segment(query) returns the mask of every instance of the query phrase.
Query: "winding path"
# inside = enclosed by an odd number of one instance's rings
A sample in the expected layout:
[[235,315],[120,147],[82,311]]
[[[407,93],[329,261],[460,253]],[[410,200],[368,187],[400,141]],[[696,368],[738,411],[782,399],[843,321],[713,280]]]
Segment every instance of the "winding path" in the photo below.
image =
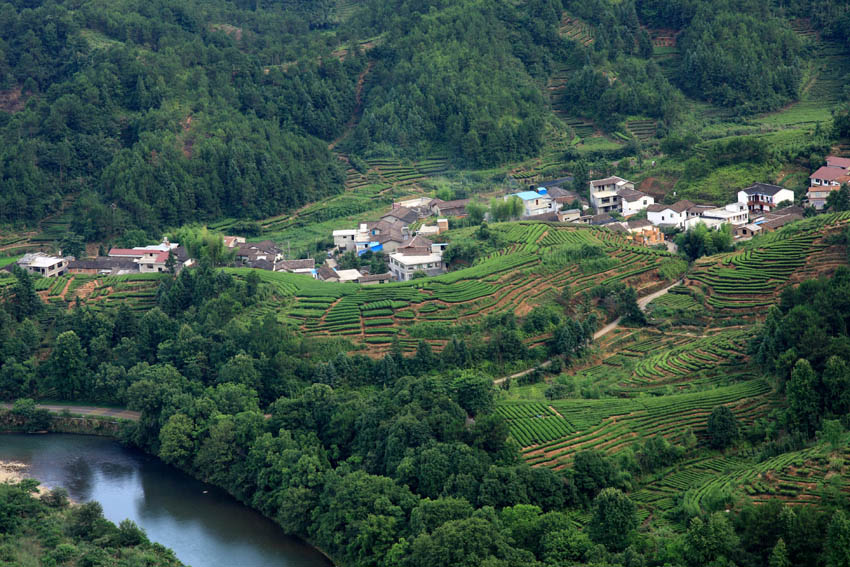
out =
[[[655,299],[665,294],[672,288],[683,283],[684,279],[680,279],[668,286],[644,297],[638,299],[638,305],[641,310],[645,312],[649,303]],[[518,378],[526,375],[536,370],[548,367],[552,362],[553,359],[549,359],[536,366],[520,372],[498,378],[494,380],[494,384],[498,385],[503,383],[508,379]],[[593,340],[596,340],[609,333],[619,326],[622,317],[619,317],[612,322],[606,325],[594,333]]]
[[[93,406],[79,405],[41,404],[36,404],[37,409],[45,409],[53,413],[60,413],[66,410],[74,415],[111,417],[133,421],[138,421],[141,415],[140,412],[119,408],[113,408]],[[0,403],[0,407],[7,409],[12,409],[12,403]]]

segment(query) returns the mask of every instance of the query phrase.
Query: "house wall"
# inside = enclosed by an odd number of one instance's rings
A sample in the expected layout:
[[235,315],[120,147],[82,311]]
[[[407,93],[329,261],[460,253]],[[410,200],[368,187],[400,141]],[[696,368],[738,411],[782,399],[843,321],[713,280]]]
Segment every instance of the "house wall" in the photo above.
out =
[[65,259],[51,266],[45,268],[33,267],[28,265],[22,266],[27,272],[43,276],[44,277],[52,277],[64,275],[66,272],[68,263]]
[[437,262],[431,262],[420,264],[408,264],[401,262],[395,258],[391,258],[389,264],[390,271],[395,279],[399,281],[406,281],[410,280],[415,272],[422,271],[429,276],[435,276],[446,272],[445,263],[441,261]]
[[655,225],[664,224],[674,224],[680,227],[682,227],[686,217],[686,212],[678,213],[670,209],[665,209],[664,211],[656,212],[648,212],[647,219]]
[[629,202],[622,199],[622,214],[625,216],[629,216],[637,213],[645,209],[650,205],[654,204],[654,197],[647,196],[637,200],[639,201]]

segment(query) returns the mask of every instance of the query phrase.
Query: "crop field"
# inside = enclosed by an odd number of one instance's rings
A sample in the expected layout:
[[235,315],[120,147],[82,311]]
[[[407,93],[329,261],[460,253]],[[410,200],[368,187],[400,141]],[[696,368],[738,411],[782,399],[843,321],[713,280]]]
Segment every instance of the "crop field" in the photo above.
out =
[[705,455],[680,464],[659,479],[632,493],[631,498],[641,506],[663,512],[673,507],[673,496],[683,493],[687,505],[698,507],[707,497],[725,493],[731,493],[743,496],[758,504],[775,498],[786,501],[792,501],[796,505],[815,502],[831,493],[844,494],[839,498],[845,498],[850,486],[844,461],[850,454],[850,448],[846,443],[839,451],[840,458],[836,461],[825,442],[802,450],[785,453],[759,462],[745,451],[740,454],[727,456]]
[[790,227],[767,235],[762,239],[753,242],[753,246],[734,253],[699,260],[688,277],[688,285],[699,287],[706,294],[706,304],[719,316],[727,316],[731,313],[747,315],[766,310],[776,299],[784,287],[803,276],[813,277],[838,263],[823,241],[824,230],[834,230],[845,225],[850,218],[850,213],[836,213],[817,217],[796,223]]
[[[620,235],[603,228],[528,222],[490,224],[492,230],[502,233],[508,246],[478,259],[470,267],[433,277],[376,286],[319,282],[306,276],[275,272],[258,271],[262,279],[274,288],[270,309],[278,313],[278,317],[309,336],[344,336],[371,354],[378,355],[386,350],[396,336],[404,349],[414,350],[419,339],[426,339],[437,351],[447,342],[445,323],[475,325],[483,315],[513,311],[523,313],[569,284],[576,291],[586,290],[595,285],[619,281],[627,282],[637,287],[660,282],[656,267],[670,254],[632,245]],[[589,267],[570,259],[569,250],[582,245],[601,247],[607,261]],[[246,270],[234,269],[232,273],[241,274]]]
[[499,405],[497,411],[508,423],[512,436],[524,447],[523,456],[532,466],[544,466],[558,470],[568,465],[578,451],[589,449],[613,453],[658,435],[677,441],[690,429],[697,435],[703,434],[708,416],[717,405],[728,406],[742,423],[748,423],[765,414],[774,404],[769,384],[760,379],[754,379],[704,391],[655,397],[556,400],[544,404],[540,402],[510,402]]

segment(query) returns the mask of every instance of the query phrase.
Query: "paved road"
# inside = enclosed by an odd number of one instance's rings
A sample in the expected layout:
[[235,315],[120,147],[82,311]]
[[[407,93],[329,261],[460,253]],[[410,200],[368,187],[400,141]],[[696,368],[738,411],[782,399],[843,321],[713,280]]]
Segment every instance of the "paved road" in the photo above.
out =
[[[140,412],[117,408],[111,408],[91,406],[73,405],[69,406],[56,404],[37,404],[37,408],[41,409],[45,409],[53,413],[60,413],[66,410],[75,415],[112,417],[134,421],[140,420]],[[8,403],[0,403],[0,407],[11,409],[12,404]]]
[[[649,303],[655,299],[665,294],[672,288],[683,283],[683,278],[666,287],[642,298],[638,299],[638,305],[641,310],[645,312]],[[536,370],[548,367],[551,363],[553,359],[549,359],[537,366],[529,369],[493,380],[495,385],[501,384],[509,378],[518,378],[528,374]],[[622,318],[618,317],[617,319],[600,329],[594,333],[593,339],[596,340],[614,330],[620,323]]]

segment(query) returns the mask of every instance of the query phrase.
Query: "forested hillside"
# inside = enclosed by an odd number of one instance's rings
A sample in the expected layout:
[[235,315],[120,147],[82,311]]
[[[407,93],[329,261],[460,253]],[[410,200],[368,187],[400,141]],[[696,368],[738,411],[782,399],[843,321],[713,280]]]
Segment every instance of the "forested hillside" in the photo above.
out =
[[[848,46],[847,6],[833,0],[766,1],[568,0],[426,2],[414,0],[247,2],[88,1],[84,2],[3,2],[0,18],[0,222],[23,227],[65,211],[75,232],[88,241],[114,238],[130,228],[142,228],[152,235],[190,221],[274,216],[343,190],[345,164],[334,151],[361,158],[446,156],[455,167],[491,167],[549,154],[562,161],[562,147],[597,129],[610,137],[595,138],[600,146],[636,156],[635,146],[617,146],[633,136],[632,144],[654,142],[693,127],[694,104],[706,104],[727,118],[778,109],[809,92],[812,69],[822,63],[815,43],[840,50]],[[823,69],[839,87],[828,87],[831,105],[844,99],[838,69]]]

